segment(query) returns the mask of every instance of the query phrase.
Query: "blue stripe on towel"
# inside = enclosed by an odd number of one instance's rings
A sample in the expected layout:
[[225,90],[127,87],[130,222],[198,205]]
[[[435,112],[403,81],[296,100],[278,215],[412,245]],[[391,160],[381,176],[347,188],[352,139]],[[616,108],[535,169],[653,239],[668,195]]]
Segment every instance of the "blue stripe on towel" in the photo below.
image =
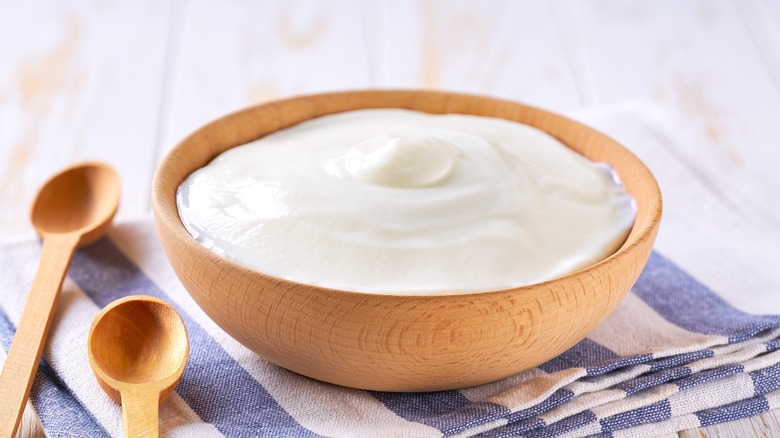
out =
[[119,298],[130,295],[141,294],[154,296],[169,302],[181,315],[187,328],[190,344],[190,357],[180,384],[176,391],[200,418],[209,423],[213,423],[218,430],[228,436],[264,435],[291,436],[317,436],[296,422],[255,379],[250,376],[214,339],[134,265],[108,238],[102,240],[77,252],[74,256],[69,275],[95,303],[102,307]]
[[655,403],[636,409],[611,416],[600,420],[602,431],[613,431],[647,423],[663,421],[671,418],[671,406],[668,400],[662,400]]
[[685,390],[697,385],[734,374],[740,373],[744,371],[744,367],[740,364],[728,364],[711,369],[702,371],[681,379],[674,383],[679,387],[680,390]]
[[655,360],[647,364],[651,367],[650,371],[658,371],[664,369],[682,366],[700,360],[714,356],[714,351],[709,349],[705,350],[700,350],[692,352],[679,354]]
[[554,392],[551,396],[537,404],[529,408],[515,412],[507,416],[508,422],[513,423],[537,416],[552,409],[560,406],[568,402],[574,398],[575,394],[574,392],[568,389],[562,388]]
[[[99,437],[110,436],[106,430],[101,426],[89,410],[87,410],[54,371],[42,360],[37,371],[30,394],[30,398],[41,419],[41,422],[49,437],[71,436],[75,429],[80,436]],[[0,342],[7,353],[15,333],[15,328],[4,312],[0,311]],[[63,425],[71,425],[72,430],[63,430]]]
[[690,331],[705,334],[727,336],[731,343],[743,341],[762,331],[780,326],[780,315],[769,315],[761,316],[748,314],[735,309],[714,293],[656,252],[653,252],[645,268],[633,289],[634,293],[669,321]]
[[540,417],[534,417],[505,425],[483,433],[477,436],[488,438],[523,436],[524,434],[548,426]]
[[635,365],[648,363],[653,360],[653,355],[648,353],[639,355],[622,357],[599,364],[588,368],[587,371],[588,376],[595,376],[605,374],[618,369]]
[[760,414],[768,411],[770,407],[766,398],[762,396],[758,396],[740,401],[727,405],[697,412],[695,414],[699,419],[701,427],[705,427],[711,425],[740,419]]
[[776,350],[780,349],[780,339],[775,339],[765,344],[766,350],[768,352],[776,351]]
[[378,392],[370,391],[372,395],[389,409],[399,416],[410,421],[425,424],[440,430],[446,435],[458,433],[466,429],[489,422],[507,415],[510,411],[505,407],[497,404],[486,402],[473,402],[469,400],[459,391],[446,391],[422,393],[402,393]]
[[619,359],[619,356],[610,350],[591,340],[586,338],[581,341],[571,348],[560,355],[543,364],[538,367],[548,373],[553,373],[562,370],[572,368],[584,368],[597,367],[615,360]]
[[524,434],[523,436],[531,438],[539,438],[556,437],[585,426],[598,420],[594,413],[586,410],[577,414],[570,416],[541,429]]
[[631,395],[640,391],[691,375],[692,371],[687,367],[677,367],[659,371],[634,378],[618,384],[609,389],[619,389],[625,391],[627,395]]
[[766,368],[750,372],[749,375],[753,381],[754,391],[754,395],[762,395],[780,389],[780,364],[775,364]]

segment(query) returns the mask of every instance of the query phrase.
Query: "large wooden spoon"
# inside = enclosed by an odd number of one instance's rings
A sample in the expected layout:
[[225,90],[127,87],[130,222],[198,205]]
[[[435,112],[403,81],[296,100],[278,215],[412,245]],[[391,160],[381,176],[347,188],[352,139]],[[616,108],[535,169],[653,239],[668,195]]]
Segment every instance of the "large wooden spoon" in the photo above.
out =
[[0,377],[0,438],[10,438],[14,436],[45,346],[62,284],[73,253],[77,247],[91,244],[105,234],[118,207],[120,187],[118,175],[111,167],[102,163],[88,162],[75,165],[52,177],[38,192],[31,213],[32,224],[43,240],[41,261]]
[[95,316],[88,337],[89,360],[99,383],[109,396],[122,405],[125,437],[158,437],[158,418],[159,402],[170,395],[181,378],[188,359],[189,349],[188,338],[185,326],[180,316],[170,305],[157,298],[146,296],[129,296],[112,302]]

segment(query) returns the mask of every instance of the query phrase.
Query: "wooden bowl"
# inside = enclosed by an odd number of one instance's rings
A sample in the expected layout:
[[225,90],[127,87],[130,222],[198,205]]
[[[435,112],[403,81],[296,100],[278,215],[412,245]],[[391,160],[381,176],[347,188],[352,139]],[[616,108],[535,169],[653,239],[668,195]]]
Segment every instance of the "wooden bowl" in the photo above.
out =
[[[153,181],[153,209],[159,236],[169,260],[183,285],[207,314],[230,335],[262,357],[292,371],[323,381],[356,388],[386,391],[430,391],[467,387],[501,379],[546,362],[579,342],[613,311],[636,281],[651,252],[663,210],[660,191],[651,173],[635,156],[607,136],[567,118],[532,107],[492,98],[432,91],[357,91],[298,97],[248,108],[217,120],[201,128],[178,144],[161,163]],[[319,116],[365,108],[403,108],[432,113],[459,113],[496,117],[525,123],[546,131],[589,159],[609,163],[618,173],[629,193],[636,199],[637,217],[625,244],[612,256],[573,274],[542,283],[511,289],[461,295],[427,296],[403,296],[357,293],[303,284],[254,271],[209,251],[188,234],[179,218],[176,202],[177,187],[187,176],[225,150],[246,143],[273,132]]]

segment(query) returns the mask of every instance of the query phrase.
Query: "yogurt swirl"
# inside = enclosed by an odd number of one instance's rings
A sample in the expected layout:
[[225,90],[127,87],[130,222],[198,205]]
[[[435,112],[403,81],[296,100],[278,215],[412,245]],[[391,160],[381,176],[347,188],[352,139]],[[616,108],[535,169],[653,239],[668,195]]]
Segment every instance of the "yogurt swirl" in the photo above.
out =
[[451,174],[456,165],[460,153],[458,148],[451,143],[438,137],[406,135],[397,133],[393,135],[383,134],[372,137],[355,144],[342,156],[326,164],[326,169],[330,170],[334,175],[342,177],[348,175],[367,183],[389,187],[403,188],[426,187],[440,184]]

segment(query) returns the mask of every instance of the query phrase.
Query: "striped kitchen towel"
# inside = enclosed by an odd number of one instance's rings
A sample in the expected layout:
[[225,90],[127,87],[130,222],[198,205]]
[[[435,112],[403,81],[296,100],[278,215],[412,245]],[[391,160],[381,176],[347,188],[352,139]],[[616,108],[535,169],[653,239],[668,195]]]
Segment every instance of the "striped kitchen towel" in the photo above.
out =
[[[117,224],[107,238],[75,254],[61,297],[48,344],[32,390],[31,401],[48,436],[122,436],[121,409],[104,394],[93,377],[87,360],[86,337],[92,318],[105,304],[132,293],[158,296],[176,307],[186,323],[191,342],[190,359],[177,392],[161,405],[160,424],[163,436],[527,436],[531,437],[584,436],[650,436],[755,415],[780,406],[780,315],[755,315],[756,308],[780,313],[776,294],[780,273],[757,262],[780,259],[780,244],[738,214],[686,168],[684,161],[675,157],[673,139],[650,111],[631,108],[590,120],[631,146],[656,174],[666,197],[666,214],[656,250],[632,291],[609,319],[573,348],[543,365],[498,382],[460,390],[429,393],[385,393],[349,389],[315,381],[270,364],[230,338],[201,311],[178,282],[162,252],[150,219]],[[0,343],[7,352],[36,268],[41,246],[35,238],[2,244],[0,260]],[[699,208],[705,208],[714,216],[690,229]]]

